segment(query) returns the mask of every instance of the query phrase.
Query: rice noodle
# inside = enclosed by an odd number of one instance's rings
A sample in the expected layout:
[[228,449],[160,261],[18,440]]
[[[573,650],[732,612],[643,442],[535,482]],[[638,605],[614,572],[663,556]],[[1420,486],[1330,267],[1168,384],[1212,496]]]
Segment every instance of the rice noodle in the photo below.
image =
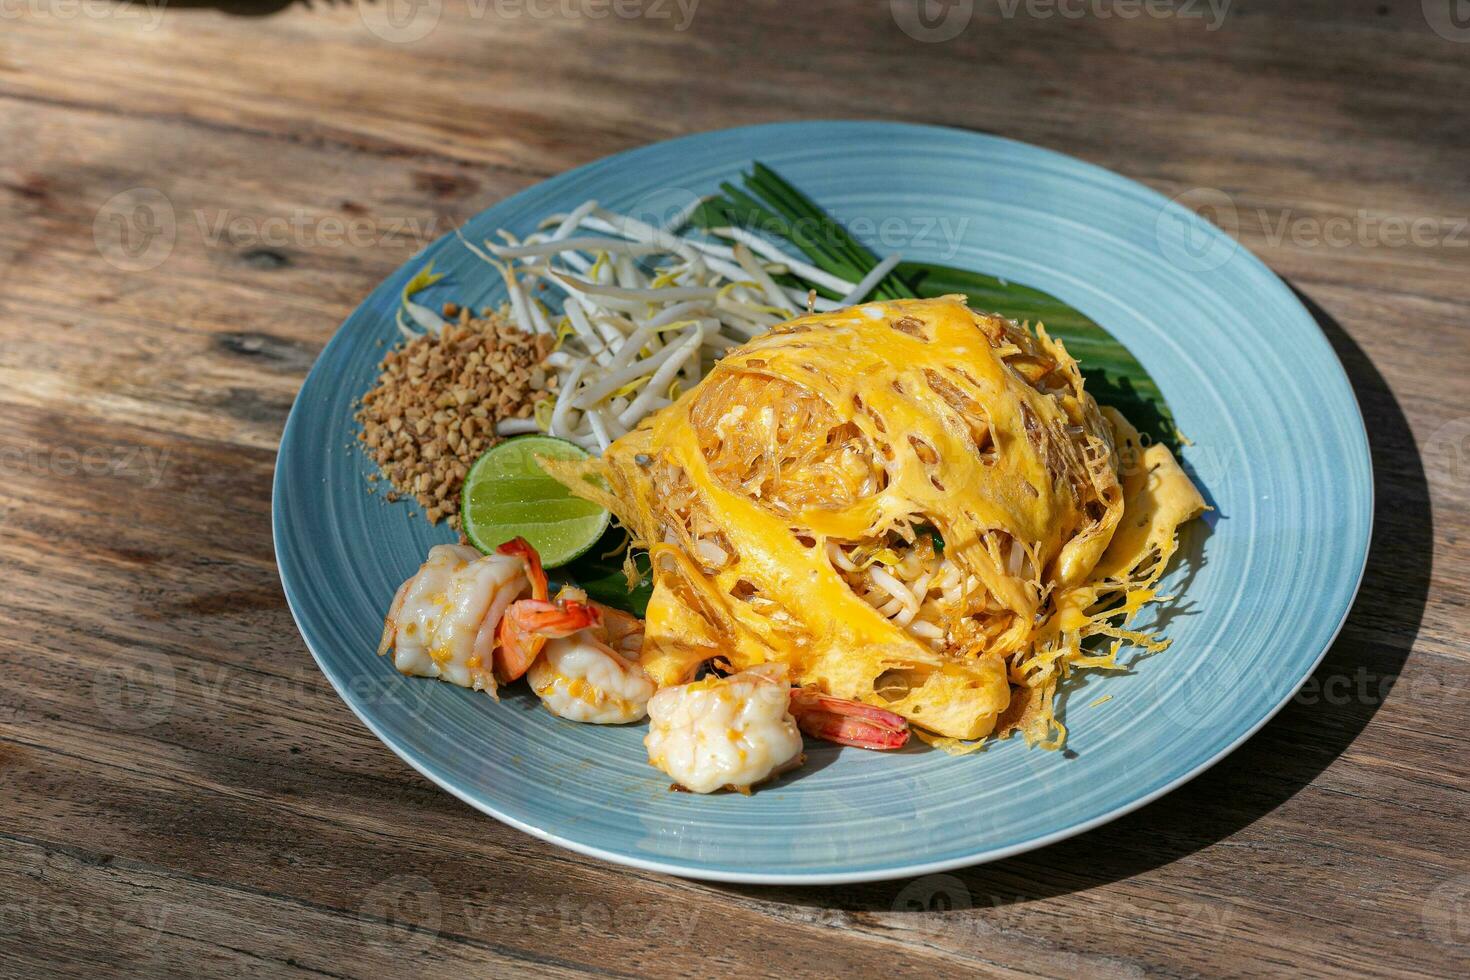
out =
[[908,630],[915,635],[927,640],[943,640],[945,636],[944,630],[927,620],[915,619],[907,625]]
[[918,612],[919,602],[912,592],[898,580],[878,566],[870,566],[868,573],[872,580],[891,595],[903,605],[907,618],[903,619],[901,625],[912,619]]

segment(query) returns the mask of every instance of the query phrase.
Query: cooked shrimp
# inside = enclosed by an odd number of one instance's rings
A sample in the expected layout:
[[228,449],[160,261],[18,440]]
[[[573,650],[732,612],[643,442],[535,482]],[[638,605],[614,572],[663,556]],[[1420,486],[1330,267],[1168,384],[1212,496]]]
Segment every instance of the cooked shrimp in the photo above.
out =
[[586,594],[574,589],[562,589],[555,604],[550,602],[548,581],[537,552],[524,538],[516,538],[499,546],[498,553],[519,558],[525,562],[532,591],[531,599],[516,603],[506,612],[497,632],[498,647],[495,654],[495,666],[502,680],[512,681],[523,676],[537,657],[548,638],[567,636],[599,622],[600,610],[586,606]]
[[641,651],[644,632],[644,621],[631,614],[610,606],[589,600],[586,591],[573,585],[566,585],[557,593],[556,602],[583,602],[593,607],[601,620],[591,628],[591,632],[597,639],[628,659],[636,660]]
[[649,701],[650,733],[645,739],[651,763],[673,777],[680,787],[704,794],[723,787],[743,792],[753,785],[800,764],[801,732],[839,744],[881,750],[903,747],[909,737],[908,722],[899,715],[865,704],[787,685],[784,665],[765,664],[725,678],[710,676],[694,683],[663,688]]
[[650,729],[644,740],[651,764],[669,775],[678,787],[702,794],[725,788],[747,793],[751,786],[802,763],[802,736],[789,710],[790,693],[783,666],[763,665],[725,678],[710,676],[695,682],[661,688],[648,702]]
[[497,633],[499,644],[495,654],[495,665],[502,678],[507,681],[518,679],[532,666],[549,638],[566,637],[599,624],[601,615],[597,609],[576,600],[549,601],[532,598],[512,603],[501,620]]
[[605,627],[596,626],[571,636],[549,640],[541,654],[530,666],[527,678],[533,690],[552,713],[573,721],[598,724],[619,724],[637,721],[645,716],[648,701],[655,691],[655,683],[638,665],[615,651],[599,635],[606,636]]
[[559,592],[556,600],[572,608],[586,603],[596,615],[596,622],[574,636],[549,641],[528,672],[528,682],[551,712],[569,720],[600,724],[620,724],[639,720],[646,715],[646,704],[657,686],[635,661],[642,644],[642,621],[624,612],[596,603],[588,603],[585,591],[569,586]]
[[491,670],[496,627],[506,610],[528,588],[527,562],[519,557],[503,554],[483,556],[473,548],[442,544],[431,549],[422,567],[399,588],[386,619],[378,653],[394,649],[394,667],[406,674],[440,678],[464,687],[496,693],[496,683]]
[[840,744],[876,750],[888,750],[900,748],[907,743],[909,736],[908,722],[900,715],[853,700],[833,697],[810,688],[794,688],[791,692],[791,711],[800,729],[809,735]]
[[514,557],[524,561],[532,592],[531,598],[544,601],[549,598],[548,581],[538,553],[524,538],[517,537],[500,545],[497,549],[498,554]]

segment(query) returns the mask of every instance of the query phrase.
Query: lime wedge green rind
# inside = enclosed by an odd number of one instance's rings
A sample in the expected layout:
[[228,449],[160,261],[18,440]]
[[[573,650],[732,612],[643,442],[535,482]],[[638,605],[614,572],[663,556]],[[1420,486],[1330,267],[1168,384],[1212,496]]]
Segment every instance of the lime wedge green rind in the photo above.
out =
[[536,457],[579,460],[589,457],[578,445],[548,436],[528,435],[505,441],[485,452],[468,472],[462,492],[461,511],[464,534],[477,549],[488,553],[512,538],[523,537],[539,552],[544,567],[553,568],[566,564],[587,552],[602,538],[610,522],[610,513],[594,504],[572,496],[565,487],[542,470]]

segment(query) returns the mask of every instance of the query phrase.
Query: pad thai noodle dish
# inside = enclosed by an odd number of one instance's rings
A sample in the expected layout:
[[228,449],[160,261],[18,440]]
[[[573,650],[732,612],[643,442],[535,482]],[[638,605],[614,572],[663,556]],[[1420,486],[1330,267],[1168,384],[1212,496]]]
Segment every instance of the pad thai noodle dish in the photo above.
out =
[[1166,445],[1148,444],[1121,413],[1093,401],[1073,356],[1044,329],[969,309],[963,296],[862,303],[795,316],[728,347],[687,388],[591,453],[537,461],[574,496],[610,511],[632,539],[626,566],[630,582],[641,573],[632,556],[646,554],[653,588],[643,619],[596,602],[571,582],[553,590],[535,549],[520,538],[485,553],[466,545],[438,545],[392,600],[381,644],[399,670],[491,693],[521,678],[553,715],[587,724],[647,723],[647,758],[681,790],[742,791],[802,764],[804,736],[878,751],[929,745],[960,755],[1017,732],[1035,748],[1059,749],[1067,733],[1056,713],[1058,686],[1079,668],[1125,668],[1124,647],[1160,652],[1168,641],[1129,623],[1150,602],[1176,548],[1177,530],[1207,506]]

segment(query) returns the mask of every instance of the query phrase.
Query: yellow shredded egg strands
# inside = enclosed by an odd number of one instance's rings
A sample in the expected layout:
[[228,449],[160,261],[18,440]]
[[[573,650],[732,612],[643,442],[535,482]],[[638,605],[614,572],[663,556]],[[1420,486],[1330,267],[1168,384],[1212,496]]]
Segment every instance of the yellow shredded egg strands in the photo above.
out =
[[[1204,510],[1204,502],[1165,446],[1141,447],[1136,431],[1118,413],[1097,407],[1064,345],[1000,317],[976,314],[958,297],[870,304],[795,319],[729,353],[702,382],[588,463],[544,463],[574,491],[611,508],[650,553],[654,575],[642,664],[660,685],[685,682],[703,661],[718,656],[738,670],[771,660],[788,665],[793,682],[882,706],[908,718],[924,738],[952,752],[971,751],[989,734],[1021,731],[1032,743],[1058,748],[1066,732],[1051,710],[1057,682],[1073,667],[1114,667],[1123,642],[1159,651],[1165,643],[1122,626],[1147,601],[1174,548],[1176,527]],[[937,650],[861,598],[828,558],[827,542],[852,545],[861,565],[893,570],[922,527],[937,529],[947,558],[975,585],[942,624],[945,640]],[[1083,649],[1083,641],[1096,635],[1114,638],[1106,654]],[[610,494],[586,482],[592,472],[606,479]]]

